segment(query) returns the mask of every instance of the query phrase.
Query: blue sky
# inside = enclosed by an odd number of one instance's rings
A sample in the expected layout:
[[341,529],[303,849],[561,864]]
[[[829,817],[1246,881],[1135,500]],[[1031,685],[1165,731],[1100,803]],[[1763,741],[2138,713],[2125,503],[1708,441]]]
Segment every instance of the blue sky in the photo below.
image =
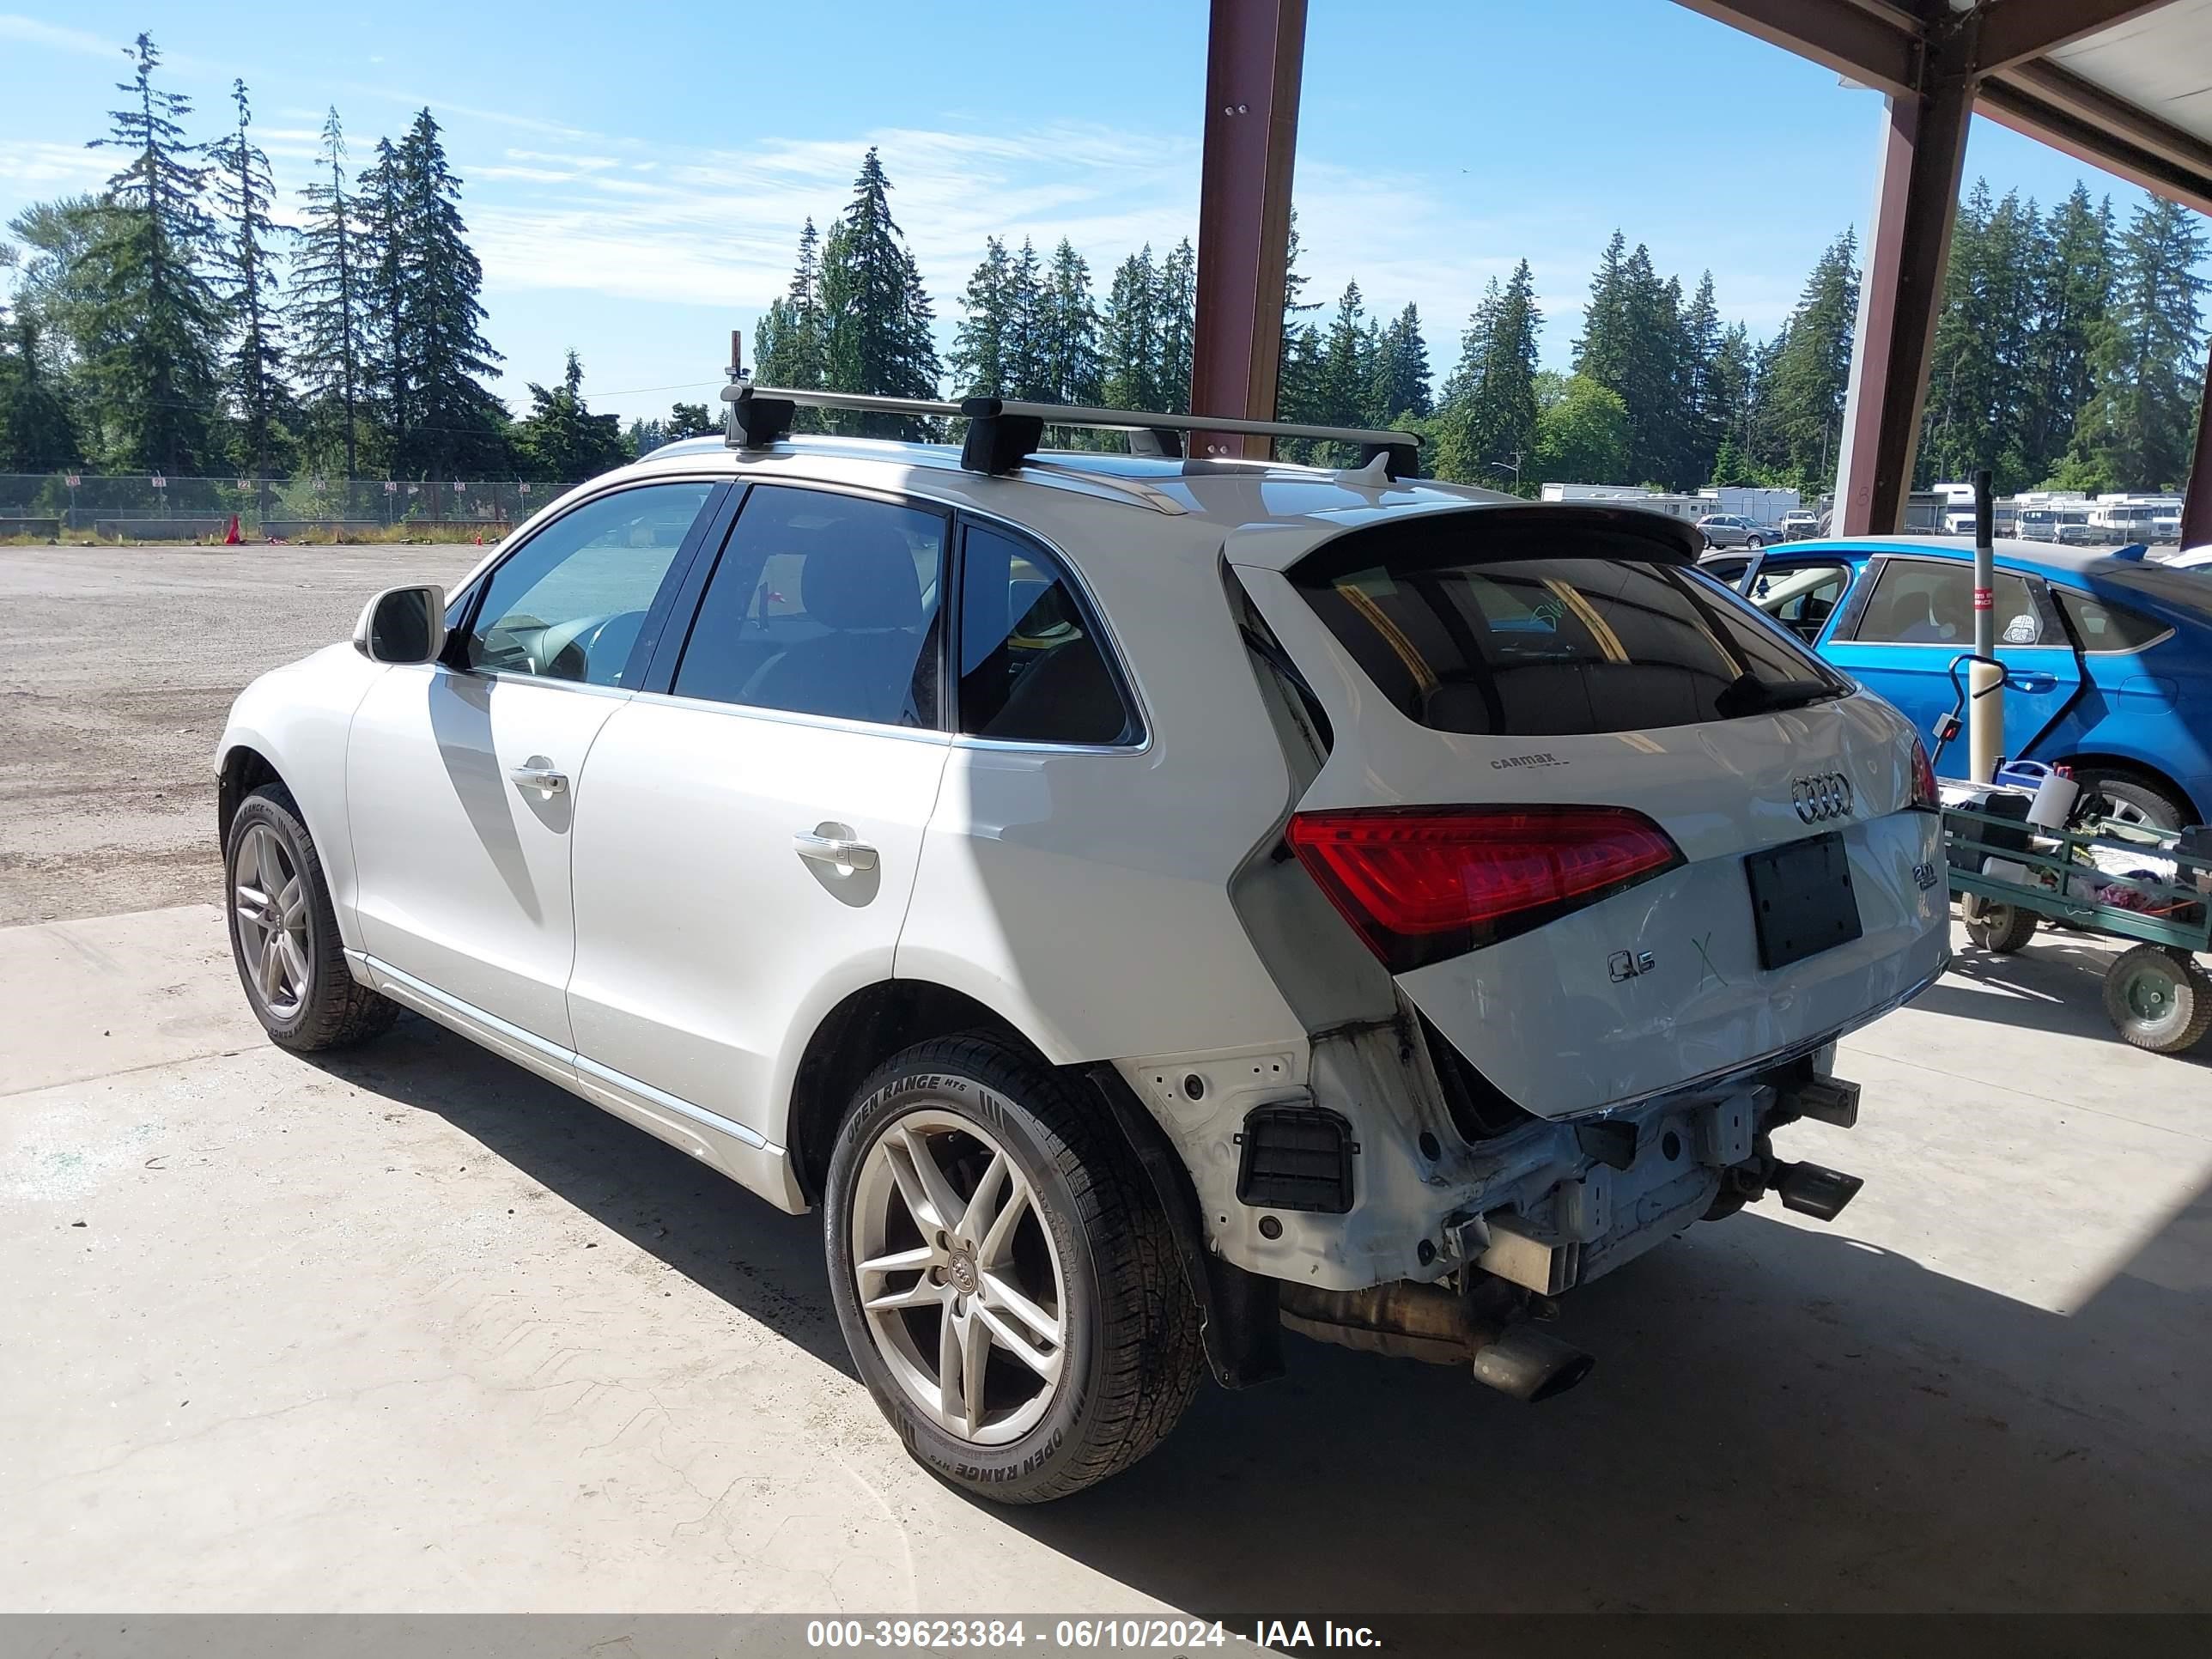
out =
[[[711,397],[730,326],[750,325],[786,282],[801,221],[837,212],[864,149],[878,144],[945,329],[986,235],[1073,240],[1103,282],[1127,251],[1195,234],[1205,44],[1204,0],[1117,0],[1105,6],[891,3],[573,5],[563,3],[326,8],[265,3],[113,6],[97,1],[0,14],[0,221],[35,198],[95,186],[114,162],[82,144],[102,131],[128,39],[146,27],[166,53],[169,83],[197,101],[196,131],[216,136],[232,76],[245,77],[288,204],[305,176],[325,108],[337,105],[357,160],[426,102],[443,125],[485,275],[489,339],[507,357],[503,396],[557,376],[564,348],[580,351],[593,405],[632,416]],[[1869,210],[1881,107],[1877,95],[1662,0],[1312,0],[1295,188],[1311,298],[1331,299],[1356,276],[1373,311],[1419,302],[1440,377],[1484,282],[1528,258],[1546,315],[1546,365],[1567,365],[1592,264],[1616,225],[1691,286],[1710,267],[1723,313],[1767,335],[1783,320],[1820,247]],[[1978,119],[1966,171],[2050,203],[2082,177],[2125,213],[2141,193],[2044,147]]]

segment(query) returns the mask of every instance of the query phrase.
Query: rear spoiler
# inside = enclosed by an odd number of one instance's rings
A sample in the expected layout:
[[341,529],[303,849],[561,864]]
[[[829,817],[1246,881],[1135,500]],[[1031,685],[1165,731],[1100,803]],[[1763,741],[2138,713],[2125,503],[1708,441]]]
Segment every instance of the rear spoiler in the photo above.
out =
[[1532,558],[1595,557],[1685,568],[1696,566],[1705,538],[1695,527],[1659,513],[1630,506],[1588,503],[1517,502],[1509,505],[1469,504],[1462,507],[1404,514],[1352,529],[1321,544],[1296,562],[1286,573],[1297,583],[1322,583],[1383,562],[1399,569],[1429,565],[1499,562]]

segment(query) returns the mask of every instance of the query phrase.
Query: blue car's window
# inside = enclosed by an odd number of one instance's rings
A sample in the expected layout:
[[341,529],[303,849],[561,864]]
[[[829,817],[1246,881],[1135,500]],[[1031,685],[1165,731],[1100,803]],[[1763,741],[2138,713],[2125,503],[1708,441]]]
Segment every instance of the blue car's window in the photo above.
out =
[[[1974,637],[1972,568],[1963,562],[1927,562],[1892,559],[1884,563],[1854,634],[1856,641],[1874,643],[1943,644],[1970,649]],[[2030,647],[2041,642],[2042,621],[2026,582],[2018,575],[1999,570],[1996,575],[1994,590],[1996,635],[2001,643]]]
[[2057,593],[2058,602],[2084,651],[2121,653],[2140,650],[2172,630],[2164,623],[2123,606],[2060,589]]

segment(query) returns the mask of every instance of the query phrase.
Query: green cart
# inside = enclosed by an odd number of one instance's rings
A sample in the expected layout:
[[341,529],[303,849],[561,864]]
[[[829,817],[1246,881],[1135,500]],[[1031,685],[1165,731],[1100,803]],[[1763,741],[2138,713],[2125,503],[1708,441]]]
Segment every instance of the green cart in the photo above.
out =
[[2040,827],[1973,806],[1956,805],[1942,812],[1950,886],[1970,937],[1984,949],[2007,953],[2024,947],[2041,921],[2136,943],[2114,961],[2105,979],[2106,1011],[2124,1041],[2160,1054],[2182,1053],[2212,1030],[2212,975],[2197,959],[2212,944],[2212,848],[2183,848],[2188,835],[2109,820],[2060,830]]

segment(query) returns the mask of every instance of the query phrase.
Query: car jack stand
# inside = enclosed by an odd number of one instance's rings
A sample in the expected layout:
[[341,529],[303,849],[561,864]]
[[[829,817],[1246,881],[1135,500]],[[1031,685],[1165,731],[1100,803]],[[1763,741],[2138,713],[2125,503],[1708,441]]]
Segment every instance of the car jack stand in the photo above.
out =
[[1785,1208],[1825,1221],[1832,1221],[1864,1186],[1863,1178],[1806,1162],[1779,1166],[1772,1186]]

